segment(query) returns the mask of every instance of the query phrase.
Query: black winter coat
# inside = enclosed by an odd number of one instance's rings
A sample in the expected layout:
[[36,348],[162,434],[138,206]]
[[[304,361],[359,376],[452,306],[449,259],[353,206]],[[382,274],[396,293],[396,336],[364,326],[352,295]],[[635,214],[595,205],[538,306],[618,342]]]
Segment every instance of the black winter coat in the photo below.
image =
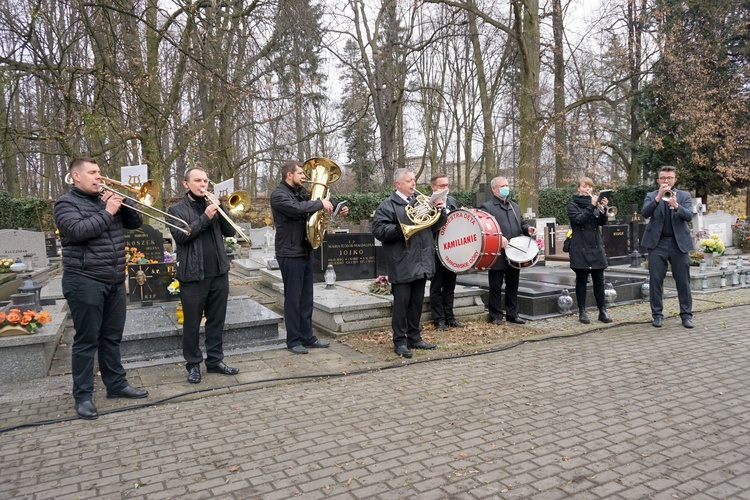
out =
[[[91,195],[73,186],[69,192],[60,196],[54,205],[54,215],[56,224],[60,234],[62,249],[62,259],[64,271],[81,275],[108,284],[118,284],[125,281],[125,229],[136,229],[142,226],[142,217],[139,212],[124,207],[114,216],[105,210],[106,204],[98,194]],[[124,204],[134,206],[133,202],[125,199]]]
[[599,227],[607,224],[607,215],[603,214],[594,206],[590,204],[585,208],[572,201],[567,206],[567,212],[571,222],[572,234],[569,251],[571,269],[604,269],[608,267],[607,259]]
[[[189,236],[179,230],[170,227],[170,232],[176,244],[177,264],[176,279],[181,282],[194,282],[204,279],[204,264],[203,249],[201,233],[208,231],[212,231],[215,252],[219,260],[219,271],[221,276],[229,272],[230,266],[226,253],[224,242],[224,237],[234,237],[237,231],[217,212],[211,219],[201,210],[196,209],[197,203],[191,200],[186,192],[181,201],[170,207],[167,212],[187,222],[191,228]],[[229,216],[225,206],[221,203],[221,209]]]
[[270,199],[270,203],[276,231],[275,240],[275,257],[308,257],[313,249],[306,239],[306,224],[309,215],[323,209],[323,204],[321,200],[310,200],[310,193],[302,186],[296,189],[283,181],[273,191]]
[[374,215],[372,226],[372,234],[383,244],[387,263],[387,269],[389,281],[394,284],[407,283],[423,278],[431,279],[434,275],[435,269],[435,243],[433,232],[441,227],[445,222],[447,218],[444,211],[434,226],[415,232],[407,242],[404,237],[400,224],[413,225],[406,215],[405,207],[408,203],[394,191],[389,198],[380,203]]
[[[494,216],[500,227],[502,235],[508,240],[523,235],[528,236],[529,224],[522,217],[519,206],[514,202],[508,199],[504,201],[494,195],[492,199],[484,203],[480,208]],[[491,268],[493,270],[504,270],[511,267],[508,263],[506,257],[505,249],[502,249],[501,255],[497,259]]]

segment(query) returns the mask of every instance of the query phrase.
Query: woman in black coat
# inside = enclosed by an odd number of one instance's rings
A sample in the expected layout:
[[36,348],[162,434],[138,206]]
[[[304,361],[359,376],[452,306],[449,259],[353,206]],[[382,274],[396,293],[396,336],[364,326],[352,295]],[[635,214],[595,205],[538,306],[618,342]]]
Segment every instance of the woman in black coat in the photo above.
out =
[[[572,234],[569,250],[570,266],[576,275],[576,297],[579,308],[579,321],[585,324],[590,324],[590,319],[586,312],[586,290],[589,273],[592,277],[595,301],[599,310],[599,321],[609,324],[612,320],[606,311],[604,289],[604,269],[608,266],[602,238],[599,228],[607,223],[607,215],[599,210],[597,206],[599,201],[596,195],[592,196],[593,182],[589,177],[582,177],[578,182],[577,192],[567,206],[567,212],[571,222]],[[605,197],[600,203],[605,206],[609,203]]]

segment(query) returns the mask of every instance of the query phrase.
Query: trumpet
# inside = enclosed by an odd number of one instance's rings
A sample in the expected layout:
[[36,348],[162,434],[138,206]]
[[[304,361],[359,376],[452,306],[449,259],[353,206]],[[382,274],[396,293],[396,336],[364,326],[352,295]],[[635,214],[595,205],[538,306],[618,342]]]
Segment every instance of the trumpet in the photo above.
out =
[[662,193],[662,197],[661,198],[665,201],[669,202],[674,196],[674,192],[672,190],[668,189]]
[[[239,213],[248,209],[250,197],[246,191],[236,191],[230,195],[227,203],[230,211],[234,208],[236,210],[232,213]],[[219,203],[212,197],[206,197],[217,209],[218,214],[227,221],[235,231],[238,236],[246,242],[250,243],[251,241],[237,224],[233,221],[231,217],[222,210]],[[202,189],[201,192],[205,196],[208,190]],[[209,183],[215,184],[209,179]]]
[[[148,180],[138,189],[115,180],[108,178],[102,176],[99,191],[110,191],[122,197],[172,219],[180,223],[184,228],[136,207],[125,204],[121,205],[130,209],[152,218],[166,225],[174,228],[189,236],[190,232],[190,225],[182,219],[152,206],[159,199],[159,188],[155,181]],[[138,195],[138,198],[131,197],[106,185],[109,184],[114,185]],[[72,177],[69,172],[65,177],[65,183],[70,185],[74,184]]]

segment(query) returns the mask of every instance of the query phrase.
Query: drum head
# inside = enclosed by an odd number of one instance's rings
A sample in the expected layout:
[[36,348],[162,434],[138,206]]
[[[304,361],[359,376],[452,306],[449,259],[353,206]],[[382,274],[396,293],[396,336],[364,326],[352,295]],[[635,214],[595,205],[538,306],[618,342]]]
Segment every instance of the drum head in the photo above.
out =
[[468,210],[460,209],[450,213],[446,222],[438,235],[437,244],[438,256],[445,267],[449,270],[457,273],[470,271],[480,257],[483,243],[482,226],[476,216]]
[[510,266],[519,269],[532,266],[538,261],[539,255],[539,248],[534,238],[523,236],[518,236],[509,240],[508,245],[505,249],[506,258]]

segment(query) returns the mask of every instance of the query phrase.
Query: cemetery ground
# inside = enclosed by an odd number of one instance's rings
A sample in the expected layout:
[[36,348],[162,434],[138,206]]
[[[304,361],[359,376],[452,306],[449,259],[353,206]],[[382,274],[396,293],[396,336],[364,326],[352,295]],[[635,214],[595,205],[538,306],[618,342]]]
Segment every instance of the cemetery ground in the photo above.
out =
[[[7,426],[10,409],[21,409],[25,421],[43,418],[62,396],[58,422],[0,431],[0,495],[4,498],[371,498],[749,498],[750,492],[749,388],[750,358],[747,354],[748,292],[733,289],[694,296],[696,329],[684,329],[677,317],[669,317],[661,330],[650,326],[645,302],[611,308],[613,325],[580,325],[574,315],[488,329],[476,322],[461,331],[436,332],[426,327],[425,337],[442,345],[434,351],[417,351],[411,360],[394,359],[384,333],[336,339],[330,349],[319,349],[305,356],[293,355],[283,349],[228,357],[227,362],[244,370],[236,377],[207,376],[197,390],[185,382],[185,370],[180,364],[130,368],[129,379],[152,392],[145,405],[103,398],[103,387],[97,387],[96,402],[103,414],[96,422],[74,419],[68,386],[24,400],[23,387],[3,388],[2,419]],[[667,314],[676,315],[676,299],[666,299]],[[232,293],[246,294],[248,285],[234,284]],[[462,356],[469,351],[485,351],[477,356]],[[524,343],[547,335],[548,341]],[[70,382],[67,376],[49,377]]]

